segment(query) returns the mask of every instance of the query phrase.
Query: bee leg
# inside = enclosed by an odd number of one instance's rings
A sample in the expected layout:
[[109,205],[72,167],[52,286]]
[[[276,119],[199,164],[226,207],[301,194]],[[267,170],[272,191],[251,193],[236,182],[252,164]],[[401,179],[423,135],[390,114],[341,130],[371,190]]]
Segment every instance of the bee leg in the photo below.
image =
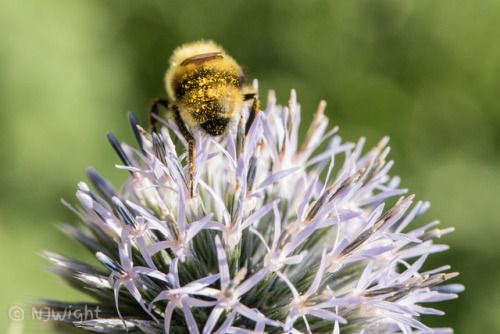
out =
[[167,99],[161,98],[156,98],[151,105],[150,109],[149,120],[150,131],[153,132],[157,132],[157,130],[156,126],[158,122],[158,117],[160,117],[160,106],[164,107],[166,109],[170,108],[169,107],[169,103]]
[[252,103],[250,111],[245,127],[245,135],[247,135],[258,113],[260,109],[258,96],[255,92],[251,94],[245,94],[245,98],[248,95],[252,95],[253,102]]
[[188,144],[189,164],[189,174],[190,178],[189,183],[189,189],[190,197],[193,198],[194,196],[194,180],[195,160],[195,144],[194,137],[192,140],[188,140]]
[[189,180],[189,193],[191,198],[195,197],[194,196],[194,182],[195,160],[195,139],[191,133],[187,128],[185,124],[180,115],[179,111],[175,105],[174,107],[174,116],[176,124],[179,130],[186,140],[188,144],[188,148]]

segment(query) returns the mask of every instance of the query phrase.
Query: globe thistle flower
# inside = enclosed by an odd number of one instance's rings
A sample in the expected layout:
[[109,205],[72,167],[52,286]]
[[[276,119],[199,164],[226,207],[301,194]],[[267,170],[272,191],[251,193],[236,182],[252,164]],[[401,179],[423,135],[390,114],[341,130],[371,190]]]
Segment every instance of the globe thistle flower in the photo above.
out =
[[[60,255],[46,253],[54,271],[73,286],[93,298],[96,304],[46,301],[55,319],[89,331],[104,333],[379,333],[449,333],[452,329],[431,329],[421,321],[419,316],[444,314],[426,304],[455,298],[463,287],[457,284],[441,284],[458,275],[445,266],[428,270],[423,268],[428,255],[448,249],[434,241],[454,229],[438,229],[436,221],[412,229],[411,223],[428,209],[430,203],[417,201],[399,186],[399,178],[388,174],[394,162],[388,160],[388,138],[383,138],[374,148],[364,151],[364,138],[355,143],[341,141],[336,128],[328,130],[328,118],[324,115],[325,103],[320,103],[303,141],[299,143],[300,107],[292,90],[288,106],[279,106],[272,91],[265,109],[259,113],[245,134],[247,109],[225,138],[213,139],[196,130],[195,195],[190,197],[184,138],[173,123],[160,120],[164,125],[157,134],[143,131],[132,114],[130,119],[137,142],[137,148],[121,143],[110,133],[108,139],[122,162],[118,167],[131,175],[119,191],[92,169],[87,172],[94,191],[83,181],[75,194],[80,204],[75,208],[66,203],[84,223],[80,227],[62,226],[65,232],[95,254],[100,266],[85,263]],[[101,313],[89,319],[61,316],[70,307],[76,311],[88,307],[100,307]]]

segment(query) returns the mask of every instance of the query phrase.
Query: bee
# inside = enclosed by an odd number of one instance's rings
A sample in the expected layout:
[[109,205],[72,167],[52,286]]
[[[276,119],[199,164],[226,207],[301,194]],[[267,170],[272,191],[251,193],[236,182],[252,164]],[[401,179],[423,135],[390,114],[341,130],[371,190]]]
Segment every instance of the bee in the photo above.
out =
[[165,75],[165,81],[166,91],[169,99],[157,99],[152,105],[150,115],[150,122],[152,131],[156,131],[156,123],[159,116],[161,105],[166,111],[166,117],[174,121],[188,144],[189,174],[190,178],[189,183],[190,196],[194,197],[194,183],[195,139],[193,132],[199,130],[211,136],[216,137],[225,135],[231,124],[240,118],[243,106],[246,101],[251,101],[250,113],[246,120],[245,131],[247,133],[259,109],[257,92],[252,91],[246,80],[242,67],[218,45],[212,41],[198,41],[185,44],[175,49],[169,61],[170,66]]

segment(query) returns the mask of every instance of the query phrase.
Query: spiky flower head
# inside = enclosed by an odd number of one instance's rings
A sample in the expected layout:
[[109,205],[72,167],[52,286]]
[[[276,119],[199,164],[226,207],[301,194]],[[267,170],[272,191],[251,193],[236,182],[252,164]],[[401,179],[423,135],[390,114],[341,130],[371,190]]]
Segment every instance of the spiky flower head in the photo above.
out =
[[59,255],[46,253],[55,271],[71,284],[96,300],[95,304],[81,304],[47,301],[53,315],[61,315],[70,305],[73,310],[91,306],[100,308],[101,312],[91,319],[59,318],[79,328],[102,333],[447,333],[452,329],[431,329],[419,320],[421,315],[443,313],[424,304],[455,298],[462,287],[456,284],[441,284],[457,274],[447,273],[449,265],[429,270],[421,269],[429,255],[448,248],[433,241],[453,229],[438,229],[436,221],[413,229],[411,223],[428,209],[428,202],[414,202],[414,197],[399,187],[399,178],[388,176],[393,161],[386,161],[389,151],[387,138],[383,138],[374,148],[364,151],[364,138],[355,143],[343,142],[337,134],[337,127],[328,131],[328,120],[324,114],[325,102],[320,103],[303,141],[299,143],[300,109],[293,90],[288,106],[277,106],[273,92],[269,93],[267,106],[257,117],[245,135],[246,109],[226,137],[215,139],[195,130],[196,145],[195,196],[190,196],[184,139],[174,124],[166,122],[159,133],[147,133],[129,116],[139,148],[119,143],[113,135],[107,136],[123,163],[117,167],[131,175],[119,191],[91,169],[87,172],[94,189],[81,182],[75,195],[80,203],[74,210],[84,224],[78,228],[65,226],[64,231],[94,253],[102,266],[87,264]]

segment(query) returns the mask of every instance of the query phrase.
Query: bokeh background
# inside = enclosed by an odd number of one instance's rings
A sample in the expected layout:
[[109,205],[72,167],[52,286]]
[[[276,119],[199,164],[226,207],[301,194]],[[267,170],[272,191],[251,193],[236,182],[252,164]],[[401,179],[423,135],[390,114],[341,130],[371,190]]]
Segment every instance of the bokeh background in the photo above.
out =
[[84,178],[84,169],[90,164],[117,184],[127,175],[114,169],[117,159],[104,138],[108,129],[124,140],[132,140],[125,114],[132,109],[145,124],[147,107],[151,98],[164,95],[163,76],[171,50],[182,42],[211,37],[222,44],[246,69],[250,77],[259,78],[262,91],[275,88],[280,102],[287,103],[290,88],[296,88],[307,120],[321,98],[328,101],[327,112],[345,139],[355,140],[363,134],[371,144],[386,134],[391,137],[392,157],[396,162],[393,172],[402,176],[403,184],[422,199],[429,199],[434,205],[425,219],[440,219],[444,227],[455,226],[457,231],[442,241],[452,246],[450,251],[434,256],[432,264],[450,263],[461,275],[458,280],[467,286],[459,300],[443,304],[447,316],[429,319],[435,326],[453,326],[457,333],[500,333],[500,327],[500,155],[500,0],[457,1],[449,0],[244,1],[240,0],[212,1],[0,0],[0,333],[39,333],[29,322],[13,323],[8,318],[8,308],[42,296],[75,300],[81,297],[44,269],[44,261],[36,254],[43,248],[84,257],[82,249],[62,235],[54,226],[60,222],[72,222],[76,220],[59,202],[60,197],[73,201],[76,182]]

